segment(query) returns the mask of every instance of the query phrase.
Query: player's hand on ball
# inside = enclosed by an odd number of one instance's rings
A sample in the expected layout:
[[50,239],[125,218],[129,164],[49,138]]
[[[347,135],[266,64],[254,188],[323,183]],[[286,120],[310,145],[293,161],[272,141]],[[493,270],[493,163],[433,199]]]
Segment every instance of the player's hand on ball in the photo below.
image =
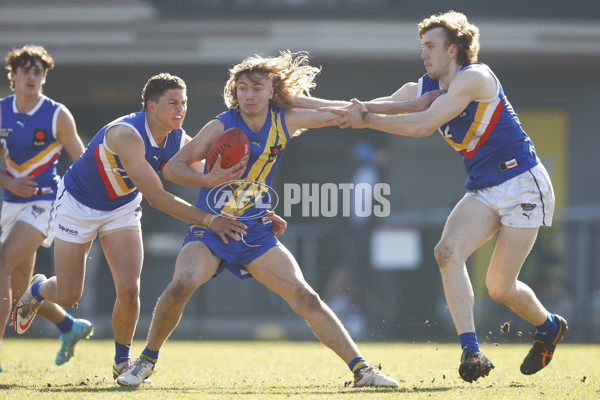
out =
[[287,227],[287,222],[273,211],[268,211],[266,215],[272,222],[272,233],[276,236],[281,236],[286,231]]
[[214,166],[207,176],[207,182],[206,187],[213,187],[220,186],[224,184],[238,180],[244,174],[248,160],[246,157],[236,164],[229,168],[221,168],[221,157],[220,153],[217,158],[216,162]]

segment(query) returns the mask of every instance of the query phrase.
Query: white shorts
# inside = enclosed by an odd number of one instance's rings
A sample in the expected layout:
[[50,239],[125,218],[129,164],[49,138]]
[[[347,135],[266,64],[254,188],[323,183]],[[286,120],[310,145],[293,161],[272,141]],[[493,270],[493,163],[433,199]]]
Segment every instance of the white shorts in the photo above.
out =
[[0,218],[0,225],[2,229],[0,237],[0,243],[5,242],[17,221],[22,221],[38,229],[46,238],[41,245],[45,247],[50,247],[54,238],[55,216],[53,210],[55,201],[43,200],[28,202],[23,203],[3,202]]
[[479,190],[469,191],[464,196],[477,199],[492,209],[500,218],[501,223],[506,226],[522,228],[532,228],[551,225],[554,211],[555,199],[552,185],[547,172],[543,165],[539,164],[527,171],[499,185]]
[[101,237],[112,232],[126,229],[141,230],[141,222],[142,210],[140,205],[142,198],[141,193],[132,201],[112,211],[102,211],[91,208],[84,205],[78,201],[65,190],[61,180],[58,190],[59,194],[56,209],[56,222],[55,233],[56,237],[67,242],[80,243],[87,243],[94,240],[98,234]]

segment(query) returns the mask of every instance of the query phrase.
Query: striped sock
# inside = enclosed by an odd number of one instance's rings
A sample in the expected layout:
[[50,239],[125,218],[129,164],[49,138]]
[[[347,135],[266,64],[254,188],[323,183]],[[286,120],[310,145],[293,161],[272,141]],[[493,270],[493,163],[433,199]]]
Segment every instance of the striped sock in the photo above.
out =
[[363,357],[359,356],[359,357],[354,358],[348,365],[350,369],[353,373],[355,375],[359,374],[361,370],[365,369],[369,367],[369,365]]
[[154,364],[156,364],[158,359],[159,351],[153,351],[148,349],[148,347],[145,347],[145,348],[141,354],[142,355],[140,356],[145,358]]

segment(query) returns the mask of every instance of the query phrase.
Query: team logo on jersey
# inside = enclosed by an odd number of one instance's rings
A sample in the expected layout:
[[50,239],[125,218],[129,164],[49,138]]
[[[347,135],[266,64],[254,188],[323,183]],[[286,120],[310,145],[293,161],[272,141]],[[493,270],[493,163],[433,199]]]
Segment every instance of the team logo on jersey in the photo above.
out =
[[36,147],[42,147],[46,145],[47,143],[47,130],[45,129],[34,129],[33,140],[33,146]]
[[11,128],[1,128],[0,133],[0,137],[3,138],[8,138],[13,131],[13,129]]
[[280,144],[273,146],[270,147],[270,153],[268,159],[269,162],[273,161],[277,155],[281,152],[282,148],[282,145]]
[[162,160],[159,166],[158,171],[162,171],[164,168],[167,162],[168,161],[163,160],[163,162]]
[[443,127],[438,128],[438,130],[441,134],[443,137],[448,139],[452,138],[452,134],[450,132],[450,126],[448,125],[447,124],[444,130],[442,130]]
[[116,167],[114,167],[110,169],[113,173],[118,175],[122,177],[123,179],[127,179],[128,177],[127,171],[122,168]]
[[467,110],[465,110],[459,114],[458,116],[461,120],[462,119],[466,118],[469,114]]

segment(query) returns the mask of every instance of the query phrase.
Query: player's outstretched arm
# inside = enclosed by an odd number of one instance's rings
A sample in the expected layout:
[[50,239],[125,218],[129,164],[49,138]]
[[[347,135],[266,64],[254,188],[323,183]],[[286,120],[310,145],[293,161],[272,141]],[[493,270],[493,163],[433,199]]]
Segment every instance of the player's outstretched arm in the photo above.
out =
[[118,125],[107,131],[107,142],[109,147],[118,155],[125,170],[131,180],[149,202],[151,206],[181,220],[194,224],[208,227],[216,233],[227,243],[227,236],[235,240],[239,240],[238,234],[245,234],[246,225],[240,222],[226,218],[216,218],[212,215],[192,205],[180,198],[165,190],[158,175],[146,160],[143,142],[129,127]]
[[428,136],[435,130],[461,113],[471,101],[477,98],[481,98],[485,84],[486,77],[482,77],[481,74],[465,72],[457,76],[446,93],[440,94],[426,111],[397,115],[387,115],[371,112],[363,102],[353,99],[354,106],[348,109],[332,109],[333,113],[337,114],[338,118],[331,121],[331,124],[338,125],[343,128],[347,127],[358,128],[369,128],[405,136],[421,137]]
[[303,95],[292,98],[286,100],[285,104],[274,104],[281,108],[288,109],[296,107],[297,108],[301,108],[316,109],[320,108],[333,107],[338,108],[347,106],[352,104],[348,101],[338,100],[329,100],[320,98],[305,96]]

